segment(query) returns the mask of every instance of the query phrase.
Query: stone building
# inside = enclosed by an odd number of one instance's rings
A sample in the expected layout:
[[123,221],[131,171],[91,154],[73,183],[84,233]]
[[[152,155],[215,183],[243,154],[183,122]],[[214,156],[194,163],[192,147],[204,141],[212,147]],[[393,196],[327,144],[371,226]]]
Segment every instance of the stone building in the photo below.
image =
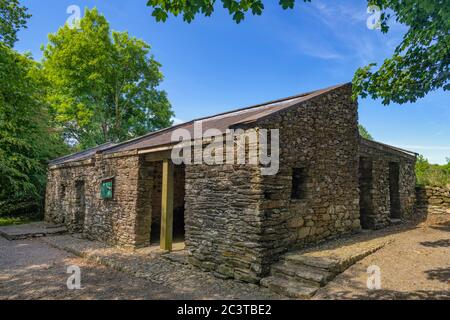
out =
[[[399,219],[406,219],[413,214],[415,198],[415,153],[360,138],[358,131],[357,102],[352,100],[351,84],[345,84],[287,98],[185,123],[116,145],[108,144],[52,161],[49,166],[46,200],[46,221],[56,223],[64,223],[72,232],[81,232],[86,237],[124,247],[137,248],[160,242],[161,248],[171,250],[172,236],[177,240],[184,240],[191,264],[226,276],[254,283],[268,273],[270,267],[285,252],[313,243],[366,229],[382,228]],[[263,165],[250,161],[250,147],[245,145],[246,163],[207,164],[203,163],[176,165],[171,161],[171,151],[176,143],[172,138],[173,132],[179,128],[192,133],[200,120],[204,131],[214,128],[222,132],[228,129],[241,129],[242,136],[249,130],[279,129],[279,167],[277,175],[262,175]],[[201,150],[207,147],[209,142],[201,141]],[[259,147],[260,140],[252,143]]]

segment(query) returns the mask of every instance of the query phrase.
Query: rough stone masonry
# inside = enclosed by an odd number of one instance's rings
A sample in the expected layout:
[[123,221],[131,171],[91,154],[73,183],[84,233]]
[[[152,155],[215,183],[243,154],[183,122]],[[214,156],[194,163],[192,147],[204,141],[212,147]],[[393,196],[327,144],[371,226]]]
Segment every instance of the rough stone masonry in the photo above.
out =
[[[408,218],[414,213],[415,193],[415,155],[410,152],[361,138],[358,133],[357,101],[352,100],[351,85],[346,84],[274,101],[202,119],[205,130],[211,128],[220,129],[239,128],[244,130],[279,129],[280,154],[278,175],[266,176],[261,174],[262,164],[195,164],[175,167],[174,182],[174,236],[184,238],[190,263],[217,275],[256,283],[269,272],[270,266],[286,252],[306,245],[367,229],[379,229],[399,220]],[[161,226],[161,161],[168,158],[174,144],[170,135],[177,127],[192,131],[194,120],[116,145],[108,144],[52,161],[49,166],[46,200],[46,221],[66,225],[72,232],[81,232],[86,237],[125,247],[135,248],[147,246],[158,239],[155,235]],[[101,184],[107,180],[113,182],[112,198],[104,199],[101,195]]]

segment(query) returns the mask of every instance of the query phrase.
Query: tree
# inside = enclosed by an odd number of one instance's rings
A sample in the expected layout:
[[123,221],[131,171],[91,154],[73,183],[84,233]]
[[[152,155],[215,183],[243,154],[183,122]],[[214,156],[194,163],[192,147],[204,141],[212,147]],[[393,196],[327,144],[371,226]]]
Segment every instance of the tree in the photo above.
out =
[[45,188],[47,160],[58,156],[67,151],[59,131],[54,129],[51,120],[47,107],[42,98],[44,90],[39,80],[41,73],[38,64],[28,57],[18,53],[4,44],[0,42],[0,213],[38,213],[42,207],[43,196]]
[[12,47],[17,40],[17,33],[21,28],[25,28],[27,20],[32,16],[27,13],[27,8],[20,5],[19,0],[0,0],[0,41],[4,43],[7,46]]
[[[393,18],[398,22],[407,26],[408,30],[391,58],[387,59],[377,71],[373,70],[376,64],[372,63],[365,67],[358,69],[353,79],[354,87],[354,96],[381,98],[384,104],[413,102],[434,90],[441,88],[445,90],[450,90],[449,78],[450,46],[450,5],[448,0],[368,0],[368,5],[377,5],[383,12],[381,16],[381,31],[387,33],[389,29],[389,21]],[[157,21],[166,21],[168,14],[183,15],[184,21],[191,22],[198,13],[209,17],[213,12],[216,0],[199,0],[195,1],[175,0],[148,0],[147,5],[153,7],[153,15]],[[249,11],[254,15],[261,15],[264,9],[263,0],[221,0],[223,6],[237,23],[241,22]],[[280,5],[285,9],[293,8],[296,0],[279,0]],[[310,2],[310,0],[303,0],[303,2]],[[394,12],[393,16],[388,12]]]
[[359,133],[361,137],[369,140],[374,140],[370,133],[367,130],[364,126],[360,125],[358,125]]
[[[386,11],[390,9],[394,11],[396,21],[410,27],[397,47],[392,57],[385,60],[379,69],[375,71],[371,70],[377,65],[373,63],[357,71],[353,80],[355,92],[363,97],[370,95],[373,98],[381,98],[385,106],[393,102],[400,103],[413,102],[434,90],[441,88],[448,91],[450,87],[449,81],[450,77],[449,67],[450,61],[450,2],[446,0],[423,0],[419,1],[407,0],[377,0],[371,2]],[[388,23],[391,16],[385,13],[381,18],[381,26],[384,33],[388,32],[389,28]]]
[[[183,19],[187,22],[192,22],[197,14],[202,14],[205,16],[211,16],[214,11],[214,6],[217,0],[200,0],[196,1],[174,0],[148,0],[147,5],[154,8],[152,15],[155,17],[157,21],[166,21],[169,13],[178,16],[179,14],[183,15]],[[264,5],[262,0],[221,0],[223,8],[227,9],[229,13],[236,22],[239,23],[244,19],[246,13],[250,12],[254,15],[261,15],[264,9]],[[295,0],[280,0],[279,2],[283,9],[294,9]],[[311,0],[301,0],[305,2],[311,2]]]
[[150,46],[143,41],[130,36],[125,32],[110,32],[109,22],[96,9],[85,11],[85,15],[80,21],[80,29],[75,29],[66,25],[53,34],[49,35],[49,43],[44,49],[43,67],[51,88],[47,98],[53,107],[55,119],[64,127],[67,140],[76,142],[82,147],[88,147],[110,141],[119,142],[170,125],[173,113],[165,92],[157,89],[163,78],[160,69],[161,65],[149,55]]

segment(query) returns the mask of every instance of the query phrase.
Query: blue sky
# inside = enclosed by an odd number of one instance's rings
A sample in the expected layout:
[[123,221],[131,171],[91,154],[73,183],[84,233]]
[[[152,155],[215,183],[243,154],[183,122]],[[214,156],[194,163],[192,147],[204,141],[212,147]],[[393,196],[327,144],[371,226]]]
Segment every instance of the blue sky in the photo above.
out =
[[[40,46],[46,43],[48,33],[55,32],[70,17],[66,11],[69,5],[78,5],[82,9],[96,7],[106,16],[114,30],[125,31],[151,44],[154,57],[161,63],[165,79],[161,87],[167,91],[178,120],[187,120],[337,84],[351,81],[355,69],[371,62],[381,62],[392,54],[406,28],[394,23],[387,36],[378,31],[367,28],[366,21],[369,16],[365,0],[342,0],[336,1],[314,0],[308,5],[299,0],[294,10],[283,11],[276,1],[265,0],[266,9],[261,17],[248,16],[240,25],[236,25],[219,5],[211,18],[198,17],[192,24],[184,23],[181,18],[171,18],[165,23],[155,22],[145,0],[124,1],[116,0],[28,0],[23,2],[33,15],[29,23],[29,28],[20,33],[16,49],[22,52],[29,50],[37,61],[42,57]],[[383,106],[380,102],[368,99],[359,101],[360,107],[359,113],[360,121],[377,140],[421,153],[434,163],[445,163],[446,157],[450,157],[450,101],[448,92],[436,91],[413,104]]]

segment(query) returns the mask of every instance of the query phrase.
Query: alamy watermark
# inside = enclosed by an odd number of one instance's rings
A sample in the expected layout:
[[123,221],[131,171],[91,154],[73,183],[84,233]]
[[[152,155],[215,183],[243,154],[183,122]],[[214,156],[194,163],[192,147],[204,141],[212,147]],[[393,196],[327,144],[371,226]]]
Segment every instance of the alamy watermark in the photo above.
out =
[[372,265],[367,268],[367,272],[369,275],[367,279],[367,288],[370,290],[380,290],[381,288],[381,270],[379,266],[375,265]]
[[381,8],[375,5],[372,5],[367,8],[367,13],[371,15],[366,20],[367,29],[368,28],[371,30],[380,30],[381,28]]
[[72,29],[80,29],[81,11],[80,7],[76,5],[71,5],[67,7],[66,13],[70,15],[66,21],[67,25]]
[[75,265],[72,265],[67,267],[67,274],[71,274],[68,278],[66,282],[67,288],[70,290],[77,290],[81,289],[81,271],[80,267]]
[[224,132],[216,128],[209,128],[203,132],[203,121],[195,121],[193,127],[193,132],[183,128],[176,129],[172,134],[171,141],[177,143],[172,150],[171,158],[173,163],[177,165],[205,164],[210,165],[233,164],[242,165],[246,164],[253,165],[261,165],[261,175],[276,175],[279,170],[279,129],[227,129]]

